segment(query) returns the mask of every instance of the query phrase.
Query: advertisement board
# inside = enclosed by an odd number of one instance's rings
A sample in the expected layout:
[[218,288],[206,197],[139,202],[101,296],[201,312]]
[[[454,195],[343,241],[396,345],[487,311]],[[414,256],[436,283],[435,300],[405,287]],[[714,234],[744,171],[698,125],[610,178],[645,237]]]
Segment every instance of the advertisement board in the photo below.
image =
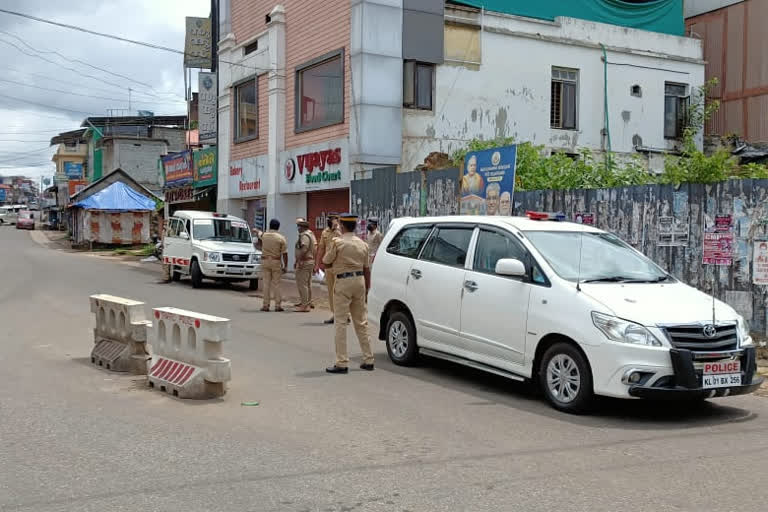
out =
[[212,39],[211,18],[186,17],[186,30],[185,45],[184,66],[190,68],[196,68],[211,69],[212,59]]
[[64,171],[67,178],[77,180],[83,178],[83,163],[68,162],[64,162]]
[[192,183],[194,175],[192,157],[192,151],[186,150],[181,152],[165,156],[161,158],[162,162],[165,182],[165,187],[177,187]]
[[461,215],[511,215],[515,180],[516,158],[516,145],[512,145],[480,151],[466,153],[460,187],[461,196],[460,211]]
[[194,183],[194,188],[199,188],[217,184],[217,152],[215,147],[198,150],[193,153]]
[[217,139],[217,100],[218,96],[217,85],[217,74],[209,72],[200,72],[198,76],[198,113],[199,143],[215,143]]
[[350,186],[350,176],[348,150],[348,143],[346,139],[338,139],[326,142],[305,146],[281,153],[281,161],[283,165],[283,171],[280,175],[280,193],[297,193],[313,191],[346,188]]

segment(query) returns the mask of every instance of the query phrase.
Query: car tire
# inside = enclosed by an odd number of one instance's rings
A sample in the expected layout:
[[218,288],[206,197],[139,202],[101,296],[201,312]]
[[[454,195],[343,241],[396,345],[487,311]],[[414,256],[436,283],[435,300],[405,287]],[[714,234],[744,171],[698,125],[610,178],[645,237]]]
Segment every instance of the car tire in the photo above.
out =
[[388,354],[393,363],[403,366],[411,366],[417,363],[419,358],[419,352],[416,339],[416,331],[412,321],[408,315],[400,310],[391,315],[387,324],[385,341]]
[[193,260],[191,266],[190,272],[191,280],[193,288],[201,288],[203,280],[203,275],[199,266],[197,260]]
[[173,271],[172,269],[171,274],[171,279],[172,281],[177,282],[181,280],[181,273],[177,271]]
[[581,414],[590,411],[594,399],[592,375],[590,367],[584,355],[574,345],[564,342],[560,342],[551,346],[544,354],[541,360],[539,371],[540,384],[544,394],[553,407],[561,411],[573,414]]
[[258,289],[258,279],[253,279],[249,280],[249,290],[254,291]]

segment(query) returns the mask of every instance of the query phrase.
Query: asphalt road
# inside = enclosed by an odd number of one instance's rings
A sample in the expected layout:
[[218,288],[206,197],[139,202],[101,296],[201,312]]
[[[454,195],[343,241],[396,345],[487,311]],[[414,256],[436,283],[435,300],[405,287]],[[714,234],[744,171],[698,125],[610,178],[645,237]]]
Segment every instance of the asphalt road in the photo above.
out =
[[[241,290],[213,286],[194,291],[188,283],[158,284],[155,267],[119,264],[88,255],[58,251],[35,242],[29,233],[0,227],[0,511],[412,511],[699,511],[766,510],[765,478],[768,473],[768,399],[754,396],[720,399],[697,406],[666,405],[634,401],[605,401],[593,416],[568,416],[550,409],[531,387],[436,361],[409,370],[391,365],[381,342],[376,343],[376,372],[351,371],[347,376],[326,375],[323,368],[332,362],[332,328],[321,325],[326,311],[303,314],[257,312],[261,302]],[[222,401],[181,401],[147,388],[142,378],[109,373],[89,365],[93,322],[87,297],[94,293],[107,293],[145,301],[148,307],[174,306],[231,318],[234,338],[224,348],[232,361],[232,388]],[[360,360],[355,340],[350,339],[354,363]],[[240,402],[256,400],[259,407],[243,407]]]

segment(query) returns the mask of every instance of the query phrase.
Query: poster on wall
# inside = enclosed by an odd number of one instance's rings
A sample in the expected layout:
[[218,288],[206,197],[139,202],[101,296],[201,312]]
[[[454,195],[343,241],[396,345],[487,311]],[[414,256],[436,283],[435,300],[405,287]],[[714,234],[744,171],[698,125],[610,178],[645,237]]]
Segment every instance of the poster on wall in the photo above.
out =
[[595,224],[595,218],[594,213],[588,212],[576,212],[574,215],[574,223],[592,226],[596,225]]
[[715,232],[703,233],[703,265],[710,265],[729,266],[733,264],[733,252],[734,240],[733,233]]
[[217,184],[217,158],[216,147],[198,150],[193,153],[194,183],[194,188],[199,188]]
[[163,166],[165,185],[167,187],[174,187],[183,186],[191,183],[193,179],[193,171],[192,152],[188,150],[168,155],[161,158]]
[[461,215],[511,215],[511,206],[514,193],[516,158],[516,144],[487,150],[467,153],[464,160],[464,168],[460,185],[461,196],[460,211]]
[[689,235],[689,224],[671,216],[665,216],[658,219],[659,226],[658,231],[658,246],[667,247],[684,247],[688,245]]
[[716,215],[714,225],[713,232],[723,233],[728,232],[733,232],[733,216],[729,214],[723,214],[721,215]]
[[754,241],[753,258],[753,283],[757,285],[768,285],[768,239],[759,239]]

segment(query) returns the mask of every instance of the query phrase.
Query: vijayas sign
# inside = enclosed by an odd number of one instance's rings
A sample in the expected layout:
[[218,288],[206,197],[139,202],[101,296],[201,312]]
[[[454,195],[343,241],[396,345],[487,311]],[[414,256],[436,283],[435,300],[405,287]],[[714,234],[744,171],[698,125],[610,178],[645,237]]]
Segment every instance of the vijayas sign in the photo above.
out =
[[302,192],[315,190],[344,188],[349,186],[349,172],[347,144],[346,140],[339,140],[326,143],[318,144],[283,153],[284,171],[281,176],[280,189],[281,193]]

